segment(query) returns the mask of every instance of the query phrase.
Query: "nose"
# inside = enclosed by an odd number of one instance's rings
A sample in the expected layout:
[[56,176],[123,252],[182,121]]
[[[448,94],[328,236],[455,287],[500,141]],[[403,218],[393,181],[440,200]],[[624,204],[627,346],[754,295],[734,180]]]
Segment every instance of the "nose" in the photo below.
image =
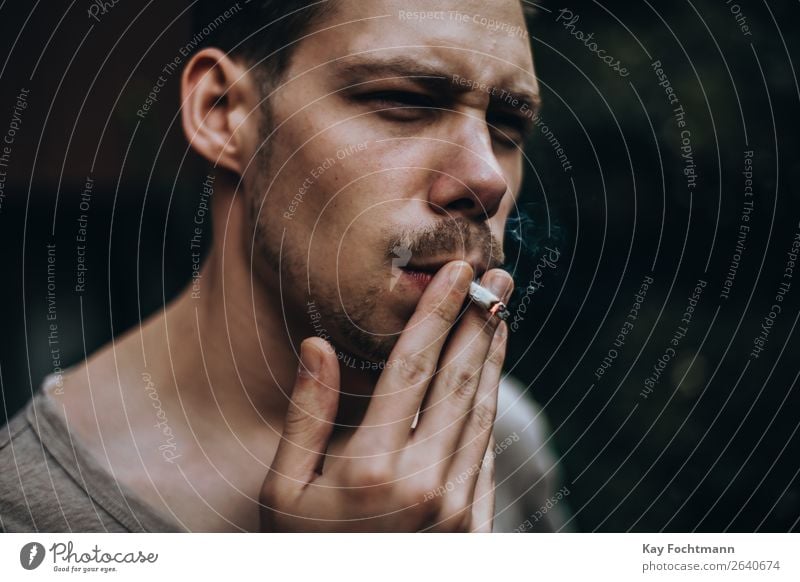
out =
[[464,216],[473,220],[487,220],[496,214],[508,186],[494,152],[492,140],[485,122],[475,119],[461,117],[458,136],[449,135],[450,142],[442,146],[442,161],[438,166],[429,193],[429,201],[433,210],[439,214]]

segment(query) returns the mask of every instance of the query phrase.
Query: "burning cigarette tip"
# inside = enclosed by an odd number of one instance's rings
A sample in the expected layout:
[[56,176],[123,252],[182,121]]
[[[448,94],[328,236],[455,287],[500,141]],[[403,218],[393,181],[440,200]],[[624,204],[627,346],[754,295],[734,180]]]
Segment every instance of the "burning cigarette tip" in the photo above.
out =
[[506,320],[510,314],[505,304],[493,293],[473,280],[470,286],[469,295],[472,301],[490,312],[491,315],[495,315],[502,320]]

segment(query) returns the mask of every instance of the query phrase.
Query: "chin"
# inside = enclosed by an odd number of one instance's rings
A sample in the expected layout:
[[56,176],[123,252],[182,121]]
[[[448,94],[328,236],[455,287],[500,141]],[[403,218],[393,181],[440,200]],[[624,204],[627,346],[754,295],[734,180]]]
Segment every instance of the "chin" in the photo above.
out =
[[338,351],[369,362],[379,362],[387,360],[393,348],[414,312],[419,299],[420,291],[411,292],[400,284],[390,291],[388,277],[367,278],[353,274],[351,281],[359,284],[339,287],[318,285],[317,289],[327,289],[318,295],[320,309],[323,313],[322,321],[332,337]]
[[344,352],[367,362],[383,362],[387,360],[407,322],[398,318],[392,314],[381,314],[373,311],[362,317],[345,317],[337,322],[337,334],[342,339],[336,344]]

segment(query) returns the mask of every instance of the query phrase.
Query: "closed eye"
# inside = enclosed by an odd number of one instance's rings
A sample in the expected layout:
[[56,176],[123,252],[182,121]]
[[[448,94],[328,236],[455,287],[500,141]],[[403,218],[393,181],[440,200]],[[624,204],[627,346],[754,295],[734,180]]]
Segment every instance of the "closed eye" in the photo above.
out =
[[377,104],[389,107],[431,107],[435,104],[431,98],[423,94],[405,91],[383,91],[365,95],[360,98]]
[[[438,112],[446,107],[434,98],[424,93],[400,90],[383,90],[355,96],[358,101],[369,104],[379,114],[389,119],[397,121],[418,121]],[[524,145],[530,131],[530,124],[528,118],[508,112],[490,110],[487,114],[486,120],[495,139],[504,147],[515,149]]]
[[357,97],[357,100],[367,104],[381,116],[393,121],[410,122],[429,119],[430,115],[438,113],[437,103],[433,98],[422,93],[392,90],[368,93]]
[[530,129],[530,125],[526,118],[514,114],[492,113],[487,114],[487,123],[491,125],[492,132],[503,145],[511,147],[522,146],[527,139]]

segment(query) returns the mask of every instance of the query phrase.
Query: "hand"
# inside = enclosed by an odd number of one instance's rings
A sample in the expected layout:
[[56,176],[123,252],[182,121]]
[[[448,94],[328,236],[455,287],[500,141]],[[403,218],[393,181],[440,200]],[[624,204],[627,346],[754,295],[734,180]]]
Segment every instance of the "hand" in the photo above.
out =
[[[339,398],[339,362],[327,343],[319,338],[307,338],[301,345],[301,362],[281,440],[260,494],[262,531],[491,531],[494,508],[494,483],[491,444],[500,375],[506,347],[507,325],[472,304],[454,327],[473,277],[472,267],[458,260],[440,269],[426,289],[414,313],[395,346],[376,386],[362,423],[354,432],[339,455],[326,457],[325,453],[333,430]],[[514,284],[509,274],[493,269],[481,281],[506,302]],[[418,409],[421,413],[415,430],[410,427]]]

